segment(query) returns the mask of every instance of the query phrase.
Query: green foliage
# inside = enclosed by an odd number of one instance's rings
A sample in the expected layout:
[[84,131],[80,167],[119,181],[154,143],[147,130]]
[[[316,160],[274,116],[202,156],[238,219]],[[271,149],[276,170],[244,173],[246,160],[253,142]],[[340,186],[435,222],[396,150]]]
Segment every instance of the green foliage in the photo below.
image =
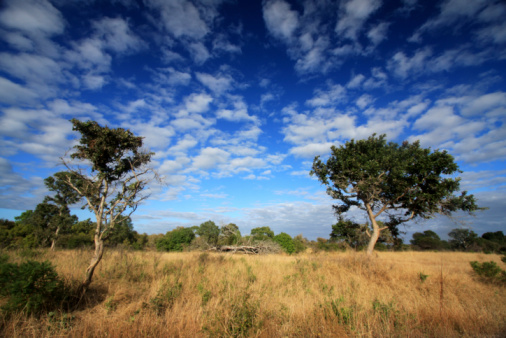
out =
[[490,279],[496,278],[503,270],[494,262],[493,261],[480,263],[476,261],[471,261],[470,264],[476,274],[479,276]]
[[18,265],[7,262],[4,255],[0,261],[0,296],[7,299],[6,303],[2,306],[2,311],[7,315],[18,312],[22,312],[28,315],[34,314],[37,315],[58,305],[63,300],[65,293],[63,281],[59,278],[52,265],[48,262],[27,261]]
[[448,235],[451,239],[449,243],[452,249],[457,250],[464,251],[468,251],[471,247],[471,245],[475,243],[478,237],[476,233],[471,230],[467,229],[461,229],[457,228],[450,231]]
[[430,230],[427,230],[422,233],[418,232],[413,234],[413,239],[411,240],[411,244],[420,250],[443,250],[448,248],[447,243],[441,240],[439,236],[434,232]]
[[241,234],[237,225],[233,223],[230,223],[230,224],[222,226],[220,230],[219,244],[222,245],[233,245],[239,243],[241,239]]
[[295,253],[299,253],[305,251],[306,249],[306,243],[309,241],[303,237],[301,233],[293,238],[293,242],[295,251]]
[[258,241],[273,239],[274,237],[274,232],[267,226],[263,226],[265,227],[261,227],[253,228],[250,233],[253,240]]
[[294,242],[292,238],[289,234],[283,232],[279,234],[275,236],[274,236],[273,240],[279,244],[283,249],[286,253],[291,254],[295,252],[295,247]]
[[149,162],[153,153],[147,153],[140,151],[143,144],[142,137],[135,136],[130,130],[126,130],[122,128],[111,129],[106,126],[102,127],[96,121],[89,121],[83,122],[76,119],[72,119],[73,129],[81,134],[79,144],[74,147],[77,150],[71,154],[71,158],[90,161],[92,165],[92,172],[99,172],[99,179],[104,179],[109,182],[117,180],[128,173],[144,164]]
[[180,227],[166,233],[166,235],[160,238],[156,242],[156,247],[158,251],[183,251],[185,245],[189,245],[195,237],[195,234],[191,228]]
[[330,234],[330,240],[334,242],[342,241],[355,248],[366,244],[369,238],[362,236],[366,234],[361,230],[361,226],[357,223],[350,220],[345,220],[344,218],[340,217],[337,223],[332,226],[332,231]]
[[196,231],[196,234],[203,238],[208,244],[212,246],[217,246],[220,233],[220,228],[213,222],[209,220],[201,224],[200,225]]
[[[389,220],[385,224],[395,237],[398,232],[398,225],[415,218],[428,219],[438,213],[449,215],[458,210],[471,213],[479,209],[473,195],[468,195],[465,191],[456,196],[460,189],[459,179],[454,179],[450,176],[460,172],[452,156],[446,152],[421,148],[419,141],[412,143],[404,142],[400,145],[393,142],[387,143],[385,134],[378,137],[374,134],[366,140],[352,140],[339,147],[331,146],[332,153],[325,164],[316,156],[310,174],[315,175],[321,183],[327,185],[327,193],[339,202],[334,207],[337,214],[341,215],[349,211],[352,206],[366,211],[373,225],[378,216],[384,212],[388,214]],[[370,244],[374,246],[376,238],[372,235]]]
[[426,280],[429,275],[425,274],[421,272],[419,274],[419,278],[422,283]]

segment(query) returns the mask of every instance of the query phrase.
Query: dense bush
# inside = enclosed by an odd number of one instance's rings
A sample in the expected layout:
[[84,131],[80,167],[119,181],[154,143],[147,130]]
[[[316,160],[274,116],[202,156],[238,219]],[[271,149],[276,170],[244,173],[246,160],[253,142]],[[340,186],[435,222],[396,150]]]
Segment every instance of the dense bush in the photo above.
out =
[[283,249],[286,253],[291,254],[295,252],[295,248],[293,239],[290,235],[283,232],[273,237],[274,241],[278,243]]
[[52,265],[48,262],[27,261],[18,265],[19,264],[8,263],[8,257],[5,255],[0,258],[0,298],[8,299],[1,308],[5,315],[9,315],[16,312],[22,312],[28,315],[41,313],[59,305],[64,300],[66,292],[63,281],[59,278]]
[[480,277],[485,281],[490,282],[498,282],[504,284],[506,283],[506,271],[502,270],[494,261],[480,263],[476,261],[471,261],[470,264],[476,274]]
[[195,237],[195,234],[191,228],[180,227],[171,231],[166,233],[166,235],[160,238],[156,242],[156,247],[158,251],[183,251],[184,247],[190,244]]

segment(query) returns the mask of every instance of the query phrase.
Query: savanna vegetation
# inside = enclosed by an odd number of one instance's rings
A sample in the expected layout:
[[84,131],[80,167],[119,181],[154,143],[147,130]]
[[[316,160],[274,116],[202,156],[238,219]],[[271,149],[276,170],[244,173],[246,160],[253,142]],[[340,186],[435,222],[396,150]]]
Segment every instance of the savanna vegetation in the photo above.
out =
[[[267,225],[251,229],[249,235],[242,234],[236,224],[216,224],[210,220],[191,227],[178,227],[163,234],[137,234],[130,215],[146,197],[142,191],[158,176],[148,165],[152,154],[142,149],[142,139],[123,129],[103,127],[92,121],[71,121],[82,137],[69,158],[61,158],[66,170],[47,178],[44,183],[51,192],[35,209],[23,212],[13,221],[0,219],[0,329],[3,336],[135,337],[140,336],[266,336],[500,336],[506,333],[505,279],[506,239],[502,231],[489,232],[479,236],[470,229],[456,228],[449,233],[447,242],[430,230],[415,233],[409,245],[403,242],[399,225],[412,218],[428,218],[439,213],[448,215],[459,210],[471,213],[479,209],[473,196],[459,191],[459,179],[442,177],[459,171],[450,154],[420,148],[418,143],[387,144],[384,136],[349,143],[339,148],[332,147],[333,154],[325,164],[316,157],[312,172],[327,188],[328,193],[339,202],[335,207],[338,219],[329,231],[329,237],[310,241],[301,234],[294,237],[284,232],[277,234]],[[351,207],[363,209],[369,217],[369,223],[360,224],[344,217]],[[79,221],[69,207],[80,203],[95,215],[95,220]],[[236,253],[254,253],[258,255],[241,255]]]
[[60,296],[27,315],[23,312],[9,312],[5,298],[2,302],[1,332],[3,336],[18,337],[24,336],[115,337],[163,336],[200,337],[231,336],[235,337],[314,336],[427,336],[431,337],[504,336],[506,317],[506,289],[499,281],[488,280],[474,272],[468,261],[484,262],[491,261],[504,268],[499,256],[494,254],[449,252],[378,252],[372,258],[354,251],[305,253],[299,254],[240,255],[202,252],[177,252],[171,253],[148,251],[106,250],[102,263],[97,267],[93,284],[79,303],[72,302],[72,294],[94,252],[82,249],[53,251],[40,249],[28,251],[10,251],[8,262],[22,265],[27,259],[52,265],[62,285],[47,288],[49,293],[58,288]]

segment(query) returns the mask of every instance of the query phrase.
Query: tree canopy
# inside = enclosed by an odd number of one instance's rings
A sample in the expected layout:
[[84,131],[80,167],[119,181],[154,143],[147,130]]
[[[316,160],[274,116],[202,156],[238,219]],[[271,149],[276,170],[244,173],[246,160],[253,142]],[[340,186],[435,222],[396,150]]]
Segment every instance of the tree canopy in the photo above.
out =
[[81,167],[62,159],[68,171],[60,175],[61,179],[82,198],[86,199],[87,207],[96,215],[96,225],[94,237],[95,247],[95,253],[89,266],[83,284],[84,291],[90,283],[95,268],[101,260],[103,254],[104,242],[111,234],[116,224],[124,219],[123,212],[128,212],[128,216],[136,209],[139,203],[147,197],[140,194],[151,180],[153,171],[146,166],[150,161],[153,153],[144,151],[142,137],[134,135],[131,131],[121,128],[112,129],[107,126],[103,127],[94,121],[80,121],[72,118],[73,130],[82,134],[78,144],[74,148],[74,152],[69,155],[71,159],[84,161],[85,166]]
[[[310,174],[316,176],[321,183],[327,186],[327,193],[339,203],[333,207],[339,217],[355,207],[366,212],[373,228],[367,250],[368,254],[371,254],[382,230],[389,228],[393,236],[398,233],[398,225],[416,218],[427,219],[437,214],[449,215],[458,210],[471,213],[479,209],[473,195],[468,195],[466,191],[460,191],[460,179],[451,177],[461,172],[453,157],[445,151],[433,150],[429,148],[422,148],[418,141],[411,143],[406,141],[401,144],[386,141],[386,135],[377,136],[374,134],[365,140],[351,140],[338,147],[331,146],[331,154],[325,164],[318,155],[314,160]],[[385,227],[380,228],[376,219],[381,215],[386,216]]]

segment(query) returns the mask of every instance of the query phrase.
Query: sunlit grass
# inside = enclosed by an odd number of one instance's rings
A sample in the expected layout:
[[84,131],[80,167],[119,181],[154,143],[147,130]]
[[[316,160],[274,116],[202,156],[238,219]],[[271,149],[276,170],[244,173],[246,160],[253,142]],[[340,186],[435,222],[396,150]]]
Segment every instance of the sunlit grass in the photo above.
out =
[[[356,252],[289,255],[262,255],[254,256],[196,252],[186,253],[171,253],[107,251],[97,270],[89,293],[78,310],[62,309],[38,319],[15,317],[3,323],[3,336],[50,336],[103,337],[175,336],[188,337],[211,336],[301,336],[435,336],[439,337],[464,336],[500,336],[504,334],[506,315],[506,288],[496,285],[484,284],[473,276],[469,261],[495,261],[504,268],[499,256],[470,253],[429,253],[423,252],[379,253],[370,259]],[[47,259],[56,265],[58,273],[69,281],[80,281],[91,255],[89,251],[59,251],[54,253],[45,252],[35,259]]]

